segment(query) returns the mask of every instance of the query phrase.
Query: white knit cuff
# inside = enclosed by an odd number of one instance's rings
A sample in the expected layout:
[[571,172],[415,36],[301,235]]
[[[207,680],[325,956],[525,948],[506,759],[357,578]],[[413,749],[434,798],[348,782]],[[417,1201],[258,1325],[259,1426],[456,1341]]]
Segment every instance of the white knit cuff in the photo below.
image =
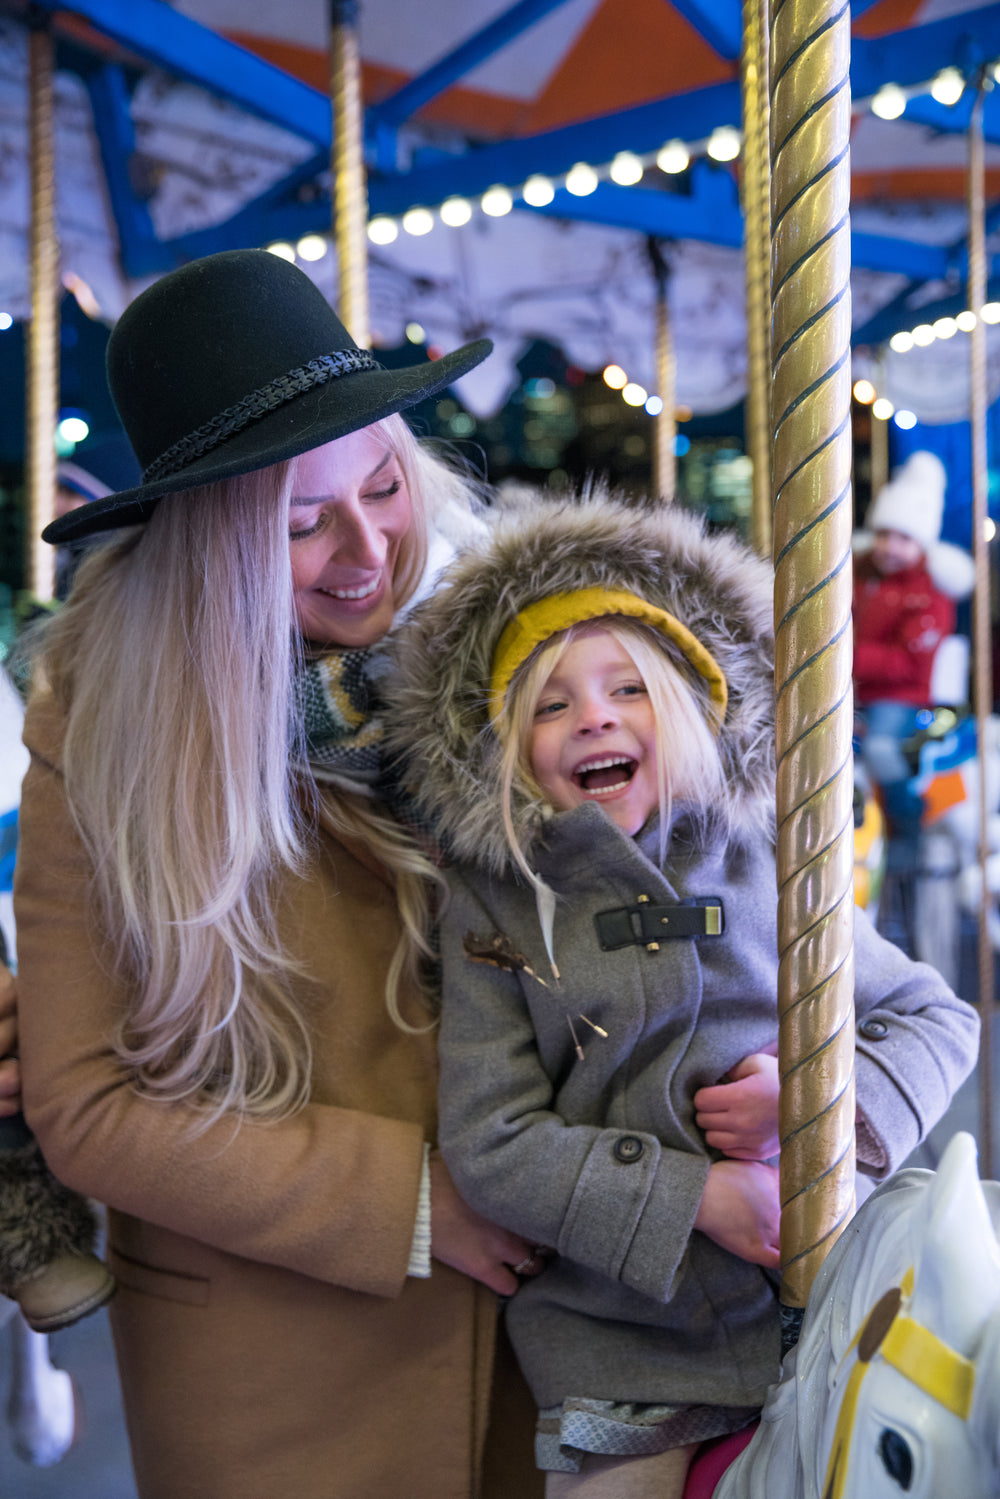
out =
[[430,1146],[425,1143],[423,1149],[423,1159],[416,1220],[407,1273],[410,1277],[429,1278],[431,1274],[431,1189],[429,1165]]

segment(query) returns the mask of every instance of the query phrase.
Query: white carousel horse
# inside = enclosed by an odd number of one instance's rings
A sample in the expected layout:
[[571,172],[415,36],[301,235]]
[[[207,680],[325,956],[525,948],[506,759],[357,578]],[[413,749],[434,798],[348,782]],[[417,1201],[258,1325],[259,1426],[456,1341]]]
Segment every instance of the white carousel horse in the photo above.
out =
[[933,1499],[949,1493],[972,1499],[1000,1496],[1000,1182],[978,1182],[975,1141],[960,1133],[950,1142],[936,1174],[911,1168],[896,1174],[868,1199],[831,1252],[813,1285],[798,1346],[785,1358],[779,1382],[770,1389],[755,1437],[719,1480],[713,1499],[897,1499]]
[[[69,1374],[51,1365],[48,1336],[32,1331],[18,1313],[15,1304],[0,1295],[0,1339],[5,1325],[11,1360],[11,1380],[6,1413],[11,1429],[11,1441],[18,1455],[35,1466],[48,1466],[59,1461],[72,1444],[75,1426],[75,1400]],[[21,742],[23,709],[19,696],[4,672],[0,669],[0,821],[5,825],[19,803],[20,783],[29,758]],[[0,923],[8,949],[13,950],[9,888],[0,892]]]

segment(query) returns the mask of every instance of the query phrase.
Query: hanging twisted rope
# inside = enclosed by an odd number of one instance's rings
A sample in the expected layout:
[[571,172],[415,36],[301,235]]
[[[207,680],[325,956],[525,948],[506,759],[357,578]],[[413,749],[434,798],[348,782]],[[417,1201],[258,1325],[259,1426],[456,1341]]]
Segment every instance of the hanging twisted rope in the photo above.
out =
[[984,187],[983,90],[981,85],[970,118],[968,142],[968,201],[969,233],[968,306],[978,315],[970,336],[970,412],[973,504],[972,523],[975,582],[973,601],[974,672],[973,693],[977,728],[980,814],[979,825],[979,863],[983,894],[978,915],[978,984],[981,1033],[978,1075],[980,1115],[979,1120],[980,1167],[984,1177],[993,1178],[992,1028],[994,995],[994,955],[987,919],[986,863],[988,852],[988,813],[985,752],[987,724],[992,708],[992,665],[989,568],[986,529],[988,511],[986,330],[979,313],[986,299],[985,199]]
[[781,1071],[782,1302],[802,1308],[821,1262],[852,1214],[854,1204],[852,703],[851,530],[849,127],[849,8],[829,0],[786,0],[774,9],[770,42],[773,227],[773,452],[775,585],[780,1065]]
[[360,347],[367,348],[370,342],[367,251],[368,200],[363,144],[363,108],[360,55],[357,32],[358,0],[330,0],[331,99],[333,110],[333,133],[331,162],[334,232],[338,258],[339,290],[339,315]]
[[26,585],[36,598],[49,601],[54,595],[54,550],[39,539],[42,529],[53,518],[56,481],[55,429],[58,415],[59,257],[55,209],[54,115],[54,47],[46,16],[32,13],[29,34],[29,139],[31,218],[30,228],[31,316],[26,349]]
[[770,324],[771,316],[770,277],[770,195],[767,0],[744,0],[741,81],[744,143],[742,185],[744,223],[747,353],[746,435],[748,451],[753,465],[751,524],[752,543],[761,556],[770,556],[772,543],[771,498]]

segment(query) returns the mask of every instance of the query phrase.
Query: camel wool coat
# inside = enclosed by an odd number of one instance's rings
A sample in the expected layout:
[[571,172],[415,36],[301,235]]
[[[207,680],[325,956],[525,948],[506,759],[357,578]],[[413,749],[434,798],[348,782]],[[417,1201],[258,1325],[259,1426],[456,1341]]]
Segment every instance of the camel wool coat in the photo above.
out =
[[400,925],[392,886],[368,852],[323,838],[307,871],[281,891],[280,920],[284,941],[306,968],[301,1000],[311,1026],[315,1053],[311,1100],[301,1112],[278,1123],[221,1121],[194,1135],[190,1109],[138,1097],[109,1045],[114,1025],[127,1001],[88,905],[89,864],[69,812],[60,767],[61,720],[50,697],[29,706],[24,735],[33,759],[23,789],[17,883],[21,1053],[26,1114],[54,1171],[65,1183],[109,1205],[109,1263],[120,1283],[110,1311],[138,1488],[143,1499],[479,1499],[541,1493],[530,1454],[534,1409],[511,1360],[494,1382],[496,1298],[487,1288],[435,1261],[430,1280],[407,1277],[425,1143],[435,1136],[436,1036],[405,1034],[389,1020],[382,996],[385,973]]

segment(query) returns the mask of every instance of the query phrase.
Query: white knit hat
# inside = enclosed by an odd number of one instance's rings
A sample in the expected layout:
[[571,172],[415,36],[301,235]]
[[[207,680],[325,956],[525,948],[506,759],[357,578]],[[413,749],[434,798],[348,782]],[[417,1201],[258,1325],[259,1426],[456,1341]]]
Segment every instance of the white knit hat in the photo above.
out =
[[939,539],[942,525],[947,477],[943,462],[930,451],[915,451],[895,471],[892,478],[879,492],[869,506],[865,519],[866,530],[875,531],[883,529],[895,530],[912,538],[926,551]]

